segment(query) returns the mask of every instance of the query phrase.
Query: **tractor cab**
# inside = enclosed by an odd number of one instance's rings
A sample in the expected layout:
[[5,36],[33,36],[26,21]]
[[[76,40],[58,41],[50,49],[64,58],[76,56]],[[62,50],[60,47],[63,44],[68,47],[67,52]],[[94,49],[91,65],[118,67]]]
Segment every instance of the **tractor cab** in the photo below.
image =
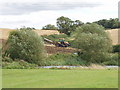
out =
[[63,39],[65,38],[60,38],[58,42],[58,46],[61,47],[67,47],[71,45]]

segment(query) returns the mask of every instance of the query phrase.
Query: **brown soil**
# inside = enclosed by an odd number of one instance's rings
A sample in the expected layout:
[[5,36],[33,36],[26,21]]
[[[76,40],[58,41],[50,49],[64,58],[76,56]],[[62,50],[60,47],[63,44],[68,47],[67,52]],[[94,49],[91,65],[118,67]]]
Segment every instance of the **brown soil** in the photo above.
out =
[[45,48],[48,54],[63,53],[73,53],[77,51],[76,49],[67,47],[62,47],[50,46],[45,46]]

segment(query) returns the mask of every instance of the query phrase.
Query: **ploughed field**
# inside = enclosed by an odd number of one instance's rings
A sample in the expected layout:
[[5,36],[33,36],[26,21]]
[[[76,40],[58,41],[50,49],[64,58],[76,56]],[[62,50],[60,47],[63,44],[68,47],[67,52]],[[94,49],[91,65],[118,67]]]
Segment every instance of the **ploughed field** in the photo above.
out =
[[45,45],[45,48],[48,54],[63,53],[73,53],[77,51],[75,48],[65,47],[56,47],[55,45],[51,45],[47,44],[49,45]]
[[3,86],[3,88],[118,88],[118,70],[112,69],[93,69],[88,70],[83,69],[69,70],[63,70],[45,69],[3,69],[2,75],[3,81],[2,80]]

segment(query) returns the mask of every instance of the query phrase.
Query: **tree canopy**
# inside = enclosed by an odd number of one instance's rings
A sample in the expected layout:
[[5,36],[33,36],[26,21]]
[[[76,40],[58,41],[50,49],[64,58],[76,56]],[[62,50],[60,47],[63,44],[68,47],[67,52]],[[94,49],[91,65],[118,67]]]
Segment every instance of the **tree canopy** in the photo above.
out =
[[94,23],[90,24],[86,24],[82,26],[77,28],[76,31],[75,39],[74,42],[77,48],[80,49],[81,53],[82,51],[82,55],[80,54],[78,55],[80,55],[82,59],[87,60],[89,62],[101,62],[106,59],[104,59],[106,54],[111,51],[111,47],[112,47],[111,41],[108,36],[105,32],[103,27]]
[[56,28],[55,25],[48,24],[45,26],[41,28],[44,30],[57,30],[57,26]]
[[96,23],[103,26],[103,27],[107,29],[111,29],[120,28],[120,23],[118,18],[112,19],[111,17],[109,20],[105,19],[100,20],[93,23]]
[[40,65],[44,57],[45,52],[44,49],[44,45],[41,37],[39,36],[33,31],[25,29],[21,29],[23,30],[18,30],[10,32],[10,34],[7,41],[8,46],[5,52],[5,56],[7,56],[13,59],[13,60],[15,59],[19,59],[24,60],[30,63],[34,63]]
[[79,20],[76,20],[74,21],[67,17],[62,16],[58,18],[57,17],[57,21],[58,31],[59,29],[60,33],[64,33],[68,35],[72,34],[70,33],[74,31],[75,31],[76,27],[83,25],[84,23]]

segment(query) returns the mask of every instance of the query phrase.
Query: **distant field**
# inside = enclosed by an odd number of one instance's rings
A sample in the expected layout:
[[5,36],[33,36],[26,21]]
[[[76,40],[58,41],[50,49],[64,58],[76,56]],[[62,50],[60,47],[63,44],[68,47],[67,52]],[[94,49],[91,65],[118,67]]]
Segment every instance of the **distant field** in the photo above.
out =
[[40,69],[3,69],[2,76],[3,88],[118,88],[118,71],[116,70],[109,70],[105,69],[95,70],[58,70]]
[[[60,33],[56,30],[33,30],[37,33],[39,34],[37,35],[49,35],[54,34],[58,34]],[[0,31],[2,34],[0,37],[0,39],[7,39],[9,35],[9,32],[15,30],[13,29],[0,29]]]
[[113,45],[120,44],[120,29],[113,29],[109,30],[106,30],[106,32],[108,32],[112,41]]
[[[106,32],[108,32],[112,41],[113,45],[118,44],[120,44],[120,40],[118,40],[118,37],[120,39],[120,29],[109,29],[111,30],[106,30]],[[39,34],[37,35],[46,35],[57,34],[61,34],[56,30],[33,30]],[[0,34],[0,39],[7,39],[10,31],[14,30],[12,29],[0,29],[0,31],[2,34],[1,36]]]

